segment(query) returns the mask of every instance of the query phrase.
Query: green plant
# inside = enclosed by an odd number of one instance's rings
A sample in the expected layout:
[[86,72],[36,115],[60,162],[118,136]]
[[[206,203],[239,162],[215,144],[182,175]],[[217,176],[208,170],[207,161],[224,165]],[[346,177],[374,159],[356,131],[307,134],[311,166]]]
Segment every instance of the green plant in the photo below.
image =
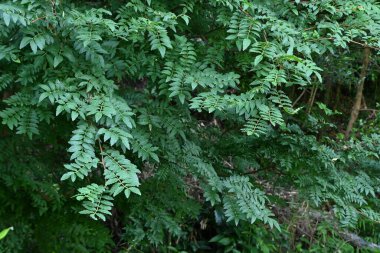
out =
[[8,227],[10,228],[3,229],[0,233],[0,240],[2,240],[5,236],[6,238],[6,236],[10,230],[13,230],[13,227]]
[[[112,244],[115,251],[148,251],[153,248],[197,250],[197,240],[225,242],[224,236],[199,235],[195,226],[215,212],[220,222],[248,228],[252,236],[267,230],[287,230],[278,209],[315,211],[344,235],[358,227],[360,222],[377,223],[379,219],[377,196],[380,192],[378,134],[371,130],[349,139],[360,108],[354,107],[349,126],[340,141],[330,137],[342,130],[339,120],[329,121],[333,118],[348,114],[343,100],[341,108],[332,109],[317,94],[326,79],[339,81],[347,76],[358,85],[355,105],[361,105],[366,75],[377,73],[373,69],[380,46],[380,4],[374,0],[273,1],[221,0],[216,1],[148,0],[78,2],[68,1],[23,0],[0,2],[0,78],[2,133],[0,160],[1,180],[9,190],[0,191],[1,201],[7,203],[5,210],[19,210],[9,222],[22,218],[27,206],[14,207],[24,198],[30,200],[36,215],[28,215],[20,222],[26,242],[10,242],[5,250],[16,252],[25,248],[28,242],[38,250],[58,251],[57,246],[47,242],[34,242],[32,238],[50,212],[65,221],[60,224],[66,235],[52,234],[51,241],[58,242],[61,237],[68,241],[62,252],[108,252]],[[228,239],[231,253],[236,245],[244,245],[247,239],[238,230],[236,238]],[[92,231],[98,229],[101,240],[87,240]],[[256,250],[268,251],[278,249],[264,243]],[[339,64],[341,71],[328,69],[332,62]],[[73,217],[79,224],[73,224],[65,217]],[[357,249],[365,246],[350,241]],[[193,237],[193,247],[186,243]],[[20,197],[8,201],[14,194]],[[263,237],[254,243],[261,245]],[[87,216],[97,221],[89,222]],[[291,198],[282,196],[292,193]],[[303,98],[310,93],[308,101]]]

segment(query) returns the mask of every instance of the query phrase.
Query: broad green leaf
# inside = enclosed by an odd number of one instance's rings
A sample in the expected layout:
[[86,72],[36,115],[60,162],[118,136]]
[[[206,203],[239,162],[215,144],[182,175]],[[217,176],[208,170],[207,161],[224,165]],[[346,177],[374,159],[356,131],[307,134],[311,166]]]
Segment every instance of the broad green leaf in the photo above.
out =
[[254,66],[257,66],[263,59],[263,55],[259,54],[261,55],[256,56],[254,62]]
[[56,55],[54,58],[53,64],[55,69],[63,60],[63,57],[60,55]]
[[27,45],[32,41],[32,38],[28,37],[23,37],[23,39],[21,41],[20,46],[19,48],[21,49],[25,47]]
[[162,58],[165,56],[166,48],[163,46],[159,46],[158,49]]
[[31,40],[30,42],[30,46],[34,54],[38,53],[37,52],[37,45],[34,40]]
[[9,26],[11,18],[11,17],[8,13],[4,12],[3,13],[3,18],[6,25],[7,26]]
[[189,20],[190,20],[189,16],[185,15],[182,15],[181,17],[185,22],[187,26],[189,24]]
[[2,240],[7,235],[10,230],[13,230],[13,227],[8,227],[10,228],[3,229],[0,233],[0,240]]
[[60,180],[62,181],[66,180],[72,176],[74,174],[72,172],[68,172],[64,174],[63,174]]
[[139,189],[135,187],[130,187],[132,188],[129,188],[131,192],[132,192],[138,195],[141,195],[141,193]]
[[243,51],[247,49],[250,45],[251,44],[251,40],[249,38],[245,38],[243,41],[242,48]]
[[39,49],[42,50],[45,46],[45,38],[42,36],[38,36],[34,38],[34,41]]

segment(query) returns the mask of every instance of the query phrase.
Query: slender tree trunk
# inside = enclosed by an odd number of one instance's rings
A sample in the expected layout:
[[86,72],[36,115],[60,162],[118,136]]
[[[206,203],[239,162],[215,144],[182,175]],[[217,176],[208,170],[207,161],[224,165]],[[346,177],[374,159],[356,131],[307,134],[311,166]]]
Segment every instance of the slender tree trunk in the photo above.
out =
[[345,138],[348,139],[352,130],[353,127],[358,117],[361,106],[362,99],[363,95],[363,91],[364,87],[365,79],[367,75],[370,58],[371,51],[367,46],[364,50],[364,55],[360,77],[356,92],[356,94],[353,107],[352,108],[350,117],[345,134]]
[[364,94],[362,97],[362,105],[360,109],[368,109],[365,99]]
[[336,91],[335,90],[336,94],[334,104],[334,108],[332,109],[336,110],[338,108],[341,96],[341,81],[339,80],[337,84]]
[[378,90],[379,78],[380,76],[378,76],[376,81],[375,84],[375,93],[374,91],[375,95],[375,101],[378,101]]
[[297,98],[294,102],[292,106],[294,107],[301,99],[307,91],[309,89],[305,88],[302,92]]
[[295,86],[292,86],[290,90],[289,97],[289,99],[290,97],[292,101],[293,100],[295,95],[296,90]]
[[332,90],[332,84],[330,78],[328,78],[330,77],[326,78],[326,89],[325,93],[324,102],[328,107],[330,103],[330,101]]
[[312,89],[310,97],[308,103],[307,113],[310,114],[312,107],[314,103],[317,90],[317,85],[314,85]]

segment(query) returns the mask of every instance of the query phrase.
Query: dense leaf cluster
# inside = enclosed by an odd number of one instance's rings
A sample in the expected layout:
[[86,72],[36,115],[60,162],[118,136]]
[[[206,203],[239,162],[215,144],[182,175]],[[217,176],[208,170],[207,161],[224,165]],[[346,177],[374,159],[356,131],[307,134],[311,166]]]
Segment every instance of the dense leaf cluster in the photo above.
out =
[[[185,250],[189,251],[212,250],[209,245],[220,244],[225,252],[261,252],[295,250],[295,245],[270,246],[269,239],[283,241],[290,220],[284,220],[278,210],[288,209],[297,214],[302,208],[328,213],[332,229],[355,230],[368,223],[375,231],[380,220],[379,134],[377,125],[346,141],[328,135],[325,130],[330,128],[327,118],[338,114],[319,101],[317,109],[312,110],[317,88],[326,86],[325,80],[340,80],[346,76],[358,83],[358,74],[362,48],[372,49],[375,64],[380,46],[380,5],[378,1],[340,0],[306,1],[275,0],[253,1],[242,0],[192,1],[179,0],[75,1],[16,0],[0,2],[0,90],[2,97],[0,116],[3,124],[0,146],[0,182],[7,187],[0,191],[0,198],[4,211],[0,210],[0,226],[14,226],[17,236],[0,244],[1,252],[23,252],[29,243],[39,252],[106,252],[126,250]],[[305,109],[296,95],[312,86],[311,97]],[[200,234],[208,226],[215,226],[219,235],[206,244],[207,235]],[[17,205],[28,198],[34,214],[23,216],[29,205]],[[375,242],[380,240],[373,232],[367,236]],[[332,70],[331,61],[343,69]],[[254,243],[245,235],[256,235]],[[43,239],[45,231],[52,231],[47,239]],[[333,249],[334,243],[325,243]]]

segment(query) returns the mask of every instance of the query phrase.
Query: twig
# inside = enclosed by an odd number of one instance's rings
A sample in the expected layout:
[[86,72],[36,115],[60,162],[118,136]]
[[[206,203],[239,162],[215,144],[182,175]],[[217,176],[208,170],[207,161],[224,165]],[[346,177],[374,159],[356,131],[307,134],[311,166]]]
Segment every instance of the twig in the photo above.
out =
[[[359,45],[365,48],[368,48],[376,50],[380,50],[380,48],[379,47],[371,46],[367,44],[352,40],[348,41],[348,43],[351,43]],[[320,38],[308,40],[306,41],[312,41],[329,40],[334,40],[334,37],[322,37]]]
[[307,40],[305,41],[309,42],[315,41],[328,40],[334,40],[334,38],[332,37],[320,37],[322,38],[318,38]]
[[52,10],[54,16],[57,16],[56,7],[56,1],[55,0],[51,0]]
[[267,170],[267,168],[260,168],[262,169],[250,170],[242,174],[243,175],[248,175],[255,174],[261,171]]
[[367,111],[376,112],[380,111],[380,110],[374,109],[368,109],[364,108],[366,109],[360,109],[360,111]]
[[312,108],[315,100],[316,92],[317,94],[317,89],[318,89],[316,85],[314,85],[312,89],[311,95],[308,103],[307,113],[310,114]]
[[100,156],[101,154],[101,162],[104,169],[106,169],[104,158],[103,153],[103,148],[102,148],[100,140],[98,140],[99,146],[101,152]]
[[31,21],[31,23],[35,23],[36,21],[41,20],[46,18],[46,16],[42,16],[44,17],[40,17]]
[[305,28],[304,31],[312,30],[318,28],[315,26],[307,28]]
[[306,92],[307,90],[307,88],[303,90],[303,91],[300,95],[295,101],[293,104],[293,107],[296,105]]
[[362,43],[352,40],[348,42],[353,43],[359,45],[363,47],[370,48],[376,50],[380,50],[380,48],[378,47],[371,46],[367,44]]

